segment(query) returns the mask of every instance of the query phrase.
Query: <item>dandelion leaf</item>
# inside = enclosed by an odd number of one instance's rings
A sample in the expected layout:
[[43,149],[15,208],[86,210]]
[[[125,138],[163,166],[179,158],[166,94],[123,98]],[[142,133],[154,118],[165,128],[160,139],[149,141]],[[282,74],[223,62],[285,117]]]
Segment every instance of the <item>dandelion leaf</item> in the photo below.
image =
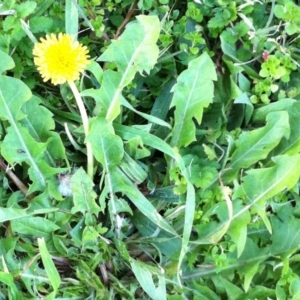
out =
[[188,69],[182,72],[178,78],[177,82],[173,88],[174,95],[172,100],[171,107],[175,107],[175,122],[172,134],[171,146],[176,147],[188,146],[191,142],[195,141],[195,133],[196,129],[193,118],[200,124],[202,119],[203,109],[207,107],[212,103],[214,90],[213,80],[217,79],[214,65],[208,54],[204,53],[200,57],[193,60],[188,64]]

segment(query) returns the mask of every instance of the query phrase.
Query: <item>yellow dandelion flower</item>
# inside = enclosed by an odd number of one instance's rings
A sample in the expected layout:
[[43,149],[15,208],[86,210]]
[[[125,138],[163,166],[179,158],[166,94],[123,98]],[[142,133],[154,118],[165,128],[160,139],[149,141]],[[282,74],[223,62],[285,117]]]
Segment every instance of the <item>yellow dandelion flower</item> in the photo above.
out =
[[46,35],[46,39],[42,38],[40,42],[35,44],[33,51],[34,58],[34,62],[38,69],[42,77],[44,82],[49,80],[49,78],[54,85],[65,83],[67,81],[76,81],[89,63],[88,49],[77,41],[74,41],[74,37],[70,35],[59,33],[58,37],[54,34]]

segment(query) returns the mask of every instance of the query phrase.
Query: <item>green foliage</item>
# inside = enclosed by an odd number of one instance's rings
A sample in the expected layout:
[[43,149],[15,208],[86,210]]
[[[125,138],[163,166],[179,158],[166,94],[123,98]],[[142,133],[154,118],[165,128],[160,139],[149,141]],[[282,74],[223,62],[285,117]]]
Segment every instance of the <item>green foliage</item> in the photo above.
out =
[[[0,170],[0,235],[0,299],[214,299],[299,299],[300,198],[299,193],[300,161],[299,100],[299,5],[294,1],[164,1],[102,0],[58,1],[10,1],[1,4],[0,59]],[[76,84],[88,115],[88,133],[84,132],[81,117],[72,92],[67,84],[56,86],[42,81],[34,65],[32,53],[33,44],[48,33],[71,33],[88,48],[91,60],[84,74]],[[93,157],[92,175],[86,169],[89,150]]]

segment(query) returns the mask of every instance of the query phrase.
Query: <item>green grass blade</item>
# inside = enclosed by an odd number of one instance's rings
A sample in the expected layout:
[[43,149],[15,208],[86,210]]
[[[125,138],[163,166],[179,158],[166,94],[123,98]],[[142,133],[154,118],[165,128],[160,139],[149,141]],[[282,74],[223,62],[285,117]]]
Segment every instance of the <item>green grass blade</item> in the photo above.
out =
[[51,284],[54,290],[54,293],[56,293],[61,283],[61,280],[58,272],[47,249],[46,244],[44,238],[38,238],[38,243],[39,249],[44,267]]

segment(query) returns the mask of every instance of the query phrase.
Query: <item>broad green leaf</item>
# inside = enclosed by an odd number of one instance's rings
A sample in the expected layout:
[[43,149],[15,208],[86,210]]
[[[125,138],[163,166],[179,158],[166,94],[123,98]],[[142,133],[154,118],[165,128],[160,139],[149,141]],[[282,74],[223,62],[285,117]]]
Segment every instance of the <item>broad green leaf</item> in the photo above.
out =
[[47,160],[52,166],[56,166],[56,160],[61,159],[66,159],[65,148],[62,142],[60,137],[57,133],[53,131],[55,128],[55,123],[53,118],[53,114],[46,108],[40,105],[41,99],[35,96],[32,96],[29,101],[28,101],[23,105],[22,110],[26,115],[20,122],[23,126],[27,128],[31,136],[38,142],[42,142],[47,143],[47,148],[45,152],[45,156]]
[[46,245],[44,238],[38,238],[38,244],[41,257],[45,270],[52,286],[54,290],[54,294],[56,294],[61,283],[61,280],[58,272],[48,251]]
[[[166,284],[164,275],[161,270],[158,269],[153,266],[137,260],[131,259],[130,262],[131,267],[134,274],[136,278],[145,292],[154,300],[162,300],[167,299],[166,290]],[[153,276],[157,277],[158,279],[157,288],[155,285],[153,278]]]
[[8,120],[11,125],[8,129],[1,148],[1,153],[3,156],[11,165],[16,162],[21,163],[25,161],[31,167],[29,171],[30,176],[33,183],[30,188],[30,192],[43,189],[46,184],[46,178],[56,173],[57,171],[51,169],[43,160],[43,156],[47,146],[45,143],[39,143],[31,136],[26,128],[21,126],[17,121],[24,119],[27,116],[22,112],[22,108],[25,103],[32,95],[30,89],[21,81],[17,79],[4,76],[0,76],[0,118]]
[[102,80],[103,74],[103,70],[99,64],[95,61],[93,60],[92,59],[88,65],[87,64],[86,70],[92,73],[97,81],[98,81],[98,84],[100,84]]
[[[113,107],[116,117],[120,112],[120,101],[122,88],[121,85],[122,76],[121,73],[110,70],[106,70],[102,76],[101,89],[88,89],[81,92],[82,97],[93,97],[96,102],[96,106],[93,112],[94,115],[98,117],[104,117],[106,116],[111,105],[116,105]],[[112,103],[112,99],[114,99],[114,104]]]
[[55,123],[53,118],[53,114],[47,109],[39,104],[43,101],[41,99],[33,95],[22,107],[22,111],[26,116],[19,122],[25,127],[27,127],[30,133],[37,141],[46,142],[49,137],[49,132],[55,128]]
[[[7,129],[7,133],[4,139],[1,149],[1,154],[7,161],[10,164],[26,162],[30,165],[32,170],[30,173],[32,175],[31,178],[36,185],[36,189],[40,189],[46,185],[46,178],[43,171],[39,165],[37,161],[41,161],[42,166],[47,169],[47,164],[41,160],[43,156],[47,146],[47,144],[43,143],[39,143],[34,140],[31,136],[26,128],[20,126],[19,124],[14,123],[12,124],[16,126],[11,126]],[[56,173],[53,169],[53,172],[50,171],[51,176]]]
[[81,168],[76,171],[74,175],[72,175],[71,182],[71,187],[73,194],[73,198],[74,206],[71,211],[72,215],[73,214],[79,211],[83,214],[87,212],[97,215],[101,208],[96,204],[95,200],[97,196],[93,189],[94,184],[90,178],[82,168]]
[[56,224],[49,220],[41,217],[35,217],[31,216],[29,217],[25,217],[12,220],[11,221],[11,225],[12,231],[17,233],[20,234],[37,237],[44,237],[48,236],[56,230],[60,229],[60,227],[56,225]]
[[112,62],[116,64],[118,69],[118,73],[109,70],[104,72],[102,85],[99,92],[106,108],[104,112],[108,121],[114,120],[120,114],[120,98],[122,89],[132,81],[137,72],[141,73],[144,72],[149,73],[157,61],[159,50],[156,44],[159,36],[160,28],[159,19],[155,16],[137,16],[137,22],[133,22],[127,25],[126,29],[122,35],[118,40],[113,40],[111,44],[106,51],[102,54],[98,60]]
[[0,67],[0,73],[2,73],[7,70],[14,68],[15,64],[12,58],[7,54],[1,50],[0,51],[0,58],[1,62]]
[[17,219],[25,217],[28,217],[36,214],[49,213],[55,211],[59,209],[54,208],[46,210],[45,209],[41,210],[36,210],[32,212],[28,212],[28,210],[26,209],[14,208],[10,207],[4,208],[6,207],[0,207],[0,223]]
[[232,154],[230,163],[225,168],[230,170],[225,173],[225,178],[230,177],[234,177],[238,171],[242,168],[247,168],[253,164],[267,157],[268,153],[276,146],[279,144],[280,140],[284,137],[288,137],[290,130],[289,124],[289,120],[287,112],[281,111],[270,113],[267,117],[267,122],[266,126],[249,132],[244,132],[240,135],[238,140],[236,142],[236,149]]
[[279,144],[270,154],[270,156],[275,156],[283,154],[286,154],[291,155],[299,153],[300,149],[300,131],[299,122],[300,106],[300,102],[298,101],[286,109],[287,112],[289,116],[290,132],[289,138],[285,139],[282,139]]
[[0,118],[8,120],[11,124],[21,119],[25,116],[21,110],[22,105],[28,100],[29,100],[32,94],[30,90],[21,80],[14,78],[6,76],[0,76]]
[[291,251],[297,251],[300,246],[300,230],[299,232],[300,224],[300,219],[293,216],[294,209],[291,205],[285,204],[281,209],[276,211],[278,217],[274,216],[271,217],[271,221],[273,230],[273,235],[271,236],[272,244],[270,251],[271,254],[289,258]]
[[90,141],[92,146],[93,152],[96,158],[102,165],[105,171],[109,171],[113,167],[119,165],[124,154],[123,143],[120,137],[114,133],[114,129],[111,123],[106,120],[102,118],[97,118],[93,120],[90,131],[86,141]]
[[16,219],[31,215],[32,214],[28,213],[26,209],[14,208],[9,208],[1,207],[0,210],[0,223],[6,222],[7,221]]
[[272,112],[285,111],[289,108],[293,106],[297,101],[296,100],[287,98],[288,99],[282,99],[279,101],[260,107],[254,111],[253,115],[252,122],[256,124],[259,123],[264,123],[268,115]]
[[235,218],[259,202],[262,206],[262,202],[269,199],[285,189],[291,189],[297,182],[299,178],[300,174],[300,170],[299,166],[300,162],[300,154],[289,156],[285,155],[279,156],[273,158],[274,166],[270,167],[271,168],[254,169],[247,171],[247,175],[243,177],[243,183],[241,186],[242,191],[250,203],[233,216]]
[[[39,16],[41,17],[34,17],[30,19],[30,27],[28,28],[27,29],[28,32],[25,33],[28,35],[30,35],[29,31],[31,34],[34,34],[42,32],[49,32],[51,29],[52,24],[53,26],[53,19],[52,19],[49,17],[43,16]],[[22,27],[24,31],[24,26],[22,26]]]
[[177,83],[173,88],[174,94],[171,105],[171,107],[175,107],[175,122],[172,134],[171,146],[179,148],[188,145],[195,140],[195,126],[193,118],[200,124],[202,119],[203,111],[213,100],[214,87],[213,80],[217,80],[214,64],[206,52],[198,58],[191,61],[188,66],[188,69],[182,72],[178,78]]
[[16,6],[16,10],[19,18],[24,18],[31,14],[35,9],[37,5],[38,4],[34,1],[23,1],[23,2]]
[[122,81],[130,82],[137,71],[141,73],[145,71],[149,73],[157,61],[159,53],[159,49],[156,44],[159,36],[160,28],[160,23],[157,16],[149,16],[141,15],[136,17],[137,22],[132,22],[128,24],[124,32],[119,39],[113,41],[106,51],[102,54],[98,60],[112,62],[116,64],[123,77]]

